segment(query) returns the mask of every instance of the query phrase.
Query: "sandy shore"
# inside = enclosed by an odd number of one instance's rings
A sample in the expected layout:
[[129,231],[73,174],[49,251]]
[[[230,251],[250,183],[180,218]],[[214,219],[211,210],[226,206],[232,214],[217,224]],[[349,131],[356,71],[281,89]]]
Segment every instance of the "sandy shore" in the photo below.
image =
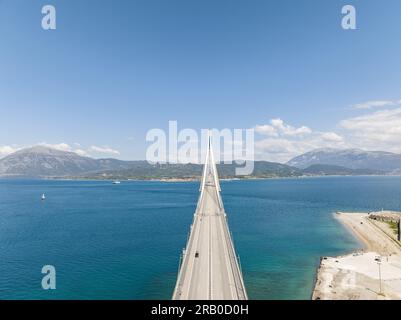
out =
[[336,218],[352,233],[364,244],[364,249],[367,251],[374,251],[382,255],[397,254],[397,253],[401,254],[401,246],[395,242],[395,234],[392,234],[387,224],[382,222],[372,220],[368,218],[368,214],[364,213],[340,213],[342,212],[336,214]]
[[363,249],[361,251],[338,257],[323,257],[318,271],[316,283],[312,299],[333,300],[346,300],[353,299],[366,300],[389,299],[401,299],[401,246],[396,240],[392,232],[386,223],[372,220],[368,218],[368,214],[364,213],[337,213],[336,217],[348,230],[358,238],[363,245]]

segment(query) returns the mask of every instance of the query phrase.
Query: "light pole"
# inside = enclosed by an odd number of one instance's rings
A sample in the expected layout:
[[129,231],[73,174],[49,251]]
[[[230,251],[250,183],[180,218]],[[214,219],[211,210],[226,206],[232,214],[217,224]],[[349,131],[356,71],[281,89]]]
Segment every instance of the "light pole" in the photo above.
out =
[[381,273],[381,259],[380,259],[376,262],[378,263],[379,271],[379,295],[384,296],[384,292],[383,294],[382,289]]

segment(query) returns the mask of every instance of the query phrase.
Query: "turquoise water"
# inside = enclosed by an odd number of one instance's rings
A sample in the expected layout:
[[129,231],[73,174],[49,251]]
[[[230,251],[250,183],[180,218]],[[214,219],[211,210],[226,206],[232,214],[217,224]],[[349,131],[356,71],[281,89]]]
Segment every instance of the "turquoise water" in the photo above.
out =
[[[175,284],[180,254],[185,243],[198,195],[198,183],[124,182],[118,186],[106,181],[72,181],[0,180],[0,299],[170,299]],[[242,266],[246,286],[250,299],[309,299],[319,258],[323,255],[338,255],[358,247],[358,243],[333,218],[332,213],[339,210],[346,211],[390,209],[401,210],[401,177],[329,177],[320,178],[243,181],[222,181],[223,198],[235,244]],[[57,272],[57,290],[41,290],[41,267],[48,264],[55,265]],[[47,201],[40,201],[41,193],[46,193]]]

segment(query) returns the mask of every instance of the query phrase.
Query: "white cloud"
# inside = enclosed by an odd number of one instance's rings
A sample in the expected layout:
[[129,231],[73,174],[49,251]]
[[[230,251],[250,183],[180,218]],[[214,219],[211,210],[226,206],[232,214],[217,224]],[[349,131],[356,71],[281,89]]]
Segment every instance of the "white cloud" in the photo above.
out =
[[263,138],[255,141],[255,155],[256,159],[260,159],[278,162],[286,162],[296,156],[316,148],[329,147],[337,148],[346,147],[346,144],[341,136],[333,132],[324,132],[314,131],[305,125],[297,128],[285,123],[282,119],[272,119],[269,124],[256,126],[255,131],[266,138]]
[[[373,150],[388,151],[397,153],[401,153],[401,108],[387,108],[387,109],[372,111],[364,115],[342,120],[338,124],[338,132],[325,132],[313,131],[307,127],[295,128],[286,124],[282,121],[271,121],[266,125],[259,125],[254,128],[263,138],[255,141],[255,155],[257,159],[261,159],[279,162],[285,162],[293,157],[317,148],[331,147],[332,148],[358,148],[366,150]],[[301,129],[302,128],[308,128],[309,130]]]
[[7,145],[3,146],[0,146],[0,158],[2,158],[6,156],[19,150],[21,148],[17,148]]
[[383,107],[387,107],[396,106],[401,104],[401,100],[396,101],[386,100],[376,100],[374,101],[369,101],[362,103],[356,104],[351,106],[351,108],[356,109],[370,109]]
[[109,147],[101,147],[93,145],[86,149],[82,148],[81,144],[80,144],[76,142],[72,145],[76,146],[74,147],[66,143],[52,144],[51,144],[44,142],[38,144],[44,146],[51,148],[63,151],[73,152],[76,153],[81,156],[90,156],[93,154],[99,154],[120,155],[120,152],[116,150]]
[[81,145],[78,143],[76,142],[72,144],[76,147],[73,147],[66,143],[51,144],[44,142],[38,144],[46,147],[51,148],[52,148],[57,150],[69,152],[73,152],[81,156],[89,156],[89,153],[81,148]]
[[401,152],[401,108],[397,108],[378,111],[352,118],[343,120],[339,124],[347,133],[348,139],[354,146],[371,150],[380,150],[396,152]]
[[88,156],[88,152],[84,150],[80,149],[76,149],[75,151],[74,149],[74,152],[81,156]]
[[257,133],[263,134],[269,136],[278,136],[278,134],[276,130],[273,126],[269,125],[258,125],[254,128]]
[[88,150],[89,152],[93,152],[102,154],[119,155],[120,155],[120,152],[117,150],[113,149],[109,147],[100,147],[92,145]]
[[[41,142],[35,145],[37,145],[55,149],[60,151],[73,152],[81,156],[89,157],[95,155],[101,155],[99,154],[105,155],[109,154],[110,155],[120,155],[119,151],[106,146],[102,147],[97,146],[93,145],[88,148],[84,148],[78,143],[73,143],[73,146],[63,142],[61,143],[57,143],[53,144],[45,142]],[[8,145],[3,145],[5,146],[0,146],[0,159],[10,154],[22,149],[26,147],[30,147],[31,146],[16,147]]]
[[321,136],[323,140],[330,142],[341,142],[343,141],[343,137],[342,137],[337,134],[333,132],[325,132],[324,134],[323,132]]
[[[388,151],[397,153],[401,153],[401,106],[401,100],[384,100],[380,101],[370,101],[352,106],[354,109],[367,110],[371,110],[367,114],[342,120],[337,124],[338,132],[324,132],[314,131],[307,126],[295,127],[285,123],[282,119],[272,119],[269,123],[255,126],[255,132],[259,134],[262,138],[255,141],[255,155],[257,159],[261,159],[280,162],[285,162],[293,157],[317,148],[331,147],[332,148],[358,148],[366,150],[373,150]],[[383,108],[374,111],[373,108]]]
[[305,126],[300,127],[296,128],[287,124],[285,124],[283,120],[279,118],[270,120],[270,125],[267,124],[263,125],[257,125],[254,130],[258,133],[269,136],[273,136],[277,137],[281,135],[288,136],[295,136],[306,135],[312,133],[311,129]]
[[72,150],[71,146],[66,143],[53,144],[49,144],[44,142],[37,144],[43,146],[50,148],[56,149],[62,151],[72,151]]

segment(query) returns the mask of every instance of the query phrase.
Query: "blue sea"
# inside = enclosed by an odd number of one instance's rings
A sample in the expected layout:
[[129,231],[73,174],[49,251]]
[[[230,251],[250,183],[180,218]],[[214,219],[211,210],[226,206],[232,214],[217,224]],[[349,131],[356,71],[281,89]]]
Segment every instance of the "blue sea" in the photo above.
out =
[[[123,181],[119,186],[106,181],[8,180],[3,178],[0,182],[0,299],[171,299],[178,271],[180,254],[185,244],[197,201],[199,184],[195,182],[174,183],[142,181]],[[386,209],[401,210],[401,177],[325,177],[315,178],[222,181],[222,193],[229,224],[240,261],[248,294],[251,299],[310,299],[320,255],[341,255],[357,248],[361,245],[333,218],[333,211],[368,211]],[[44,265],[53,265],[56,269],[56,290],[43,290],[41,286],[42,275],[41,270]],[[46,201],[41,201],[41,194],[46,193]]]

